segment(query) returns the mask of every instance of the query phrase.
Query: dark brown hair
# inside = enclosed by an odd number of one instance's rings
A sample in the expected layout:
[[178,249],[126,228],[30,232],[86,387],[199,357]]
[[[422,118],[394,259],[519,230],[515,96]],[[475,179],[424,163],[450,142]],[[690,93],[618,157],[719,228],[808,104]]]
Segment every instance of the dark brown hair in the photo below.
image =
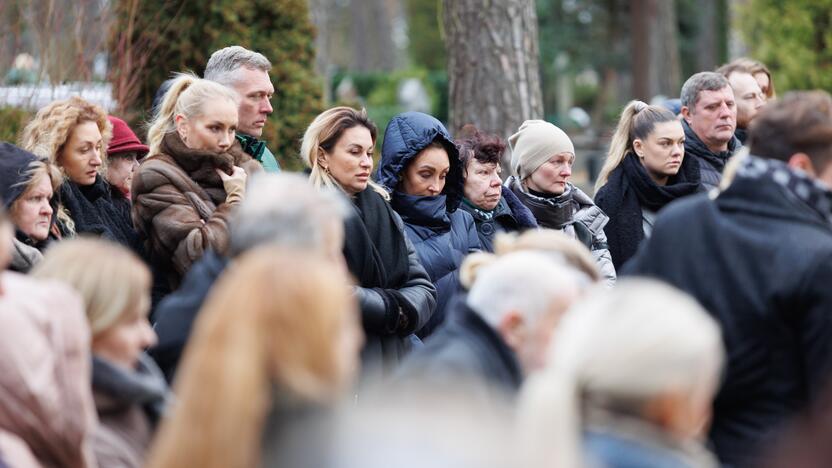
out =
[[752,122],[749,131],[749,145],[751,153],[760,157],[785,161],[797,153],[806,153],[810,158],[817,171],[823,170],[832,158],[832,97],[826,91],[802,91],[788,93],[781,98],[768,104]]
[[505,141],[496,135],[479,131],[475,126],[468,124],[461,129],[458,141],[460,157],[463,167],[466,172],[468,164],[472,158],[483,164],[495,164],[499,165],[502,157],[505,151],[506,145]]

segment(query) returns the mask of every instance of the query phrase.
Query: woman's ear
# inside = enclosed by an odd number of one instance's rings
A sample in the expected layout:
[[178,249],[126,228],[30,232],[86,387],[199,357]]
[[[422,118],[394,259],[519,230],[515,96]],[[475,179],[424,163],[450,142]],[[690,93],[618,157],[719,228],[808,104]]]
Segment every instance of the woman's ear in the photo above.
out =
[[633,142],[633,149],[636,154],[639,158],[643,158],[644,156],[644,145],[642,140],[640,139],[634,139]]
[[187,117],[181,114],[177,114],[174,118],[175,128],[183,142],[187,142],[188,124]]
[[327,154],[322,148],[318,147],[317,150],[317,163],[322,169],[326,170],[328,167],[329,162],[328,161],[328,156]]

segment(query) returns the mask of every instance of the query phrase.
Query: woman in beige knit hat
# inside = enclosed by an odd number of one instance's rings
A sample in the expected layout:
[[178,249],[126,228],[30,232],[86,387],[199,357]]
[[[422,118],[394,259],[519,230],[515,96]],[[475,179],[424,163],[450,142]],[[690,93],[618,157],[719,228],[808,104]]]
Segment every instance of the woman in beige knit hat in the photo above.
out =
[[594,203],[591,198],[570,182],[575,155],[574,146],[566,133],[551,123],[541,120],[527,120],[509,140],[512,152],[511,166],[514,174],[506,180],[505,184],[533,214],[541,227],[559,230],[580,241],[591,251],[599,269],[610,287],[615,283],[616,275],[603,229],[609,219]]

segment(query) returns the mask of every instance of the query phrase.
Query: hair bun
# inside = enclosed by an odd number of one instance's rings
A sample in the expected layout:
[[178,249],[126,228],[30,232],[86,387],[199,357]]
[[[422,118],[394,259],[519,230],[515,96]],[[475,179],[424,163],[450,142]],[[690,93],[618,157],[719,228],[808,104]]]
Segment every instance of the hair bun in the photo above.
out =
[[644,110],[648,107],[649,107],[648,104],[640,100],[635,100],[634,103],[634,109],[636,113],[638,113]]

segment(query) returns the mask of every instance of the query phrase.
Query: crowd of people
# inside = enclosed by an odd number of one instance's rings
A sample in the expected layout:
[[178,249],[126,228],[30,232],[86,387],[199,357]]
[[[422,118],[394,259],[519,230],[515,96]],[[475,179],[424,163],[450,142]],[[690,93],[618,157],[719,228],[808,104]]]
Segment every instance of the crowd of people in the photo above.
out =
[[[455,137],[437,118],[417,111],[398,114],[388,123],[378,149],[379,130],[363,109],[331,107],[310,122],[299,147],[305,173],[284,173],[262,137],[274,91],[267,57],[236,45],[212,53],[203,77],[178,73],[159,91],[144,143],[124,121],[77,96],[39,109],[17,142],[0,146],[0,467],[251,467],[255,466],[692,467],[823,466],[832,462],[826,446],[832,364],[832,227],[832,96],[822,91],[775,94],[770,72],[760,63],[746,58],[689,77],[677,100],[654,105],[634,100],[624,107],[592,196],[571,182],[576,149],[567,132],[544,120],[527,120],[507,140],[467,124]],[[502,159],[509,158],[511,174],[501,175]]]

